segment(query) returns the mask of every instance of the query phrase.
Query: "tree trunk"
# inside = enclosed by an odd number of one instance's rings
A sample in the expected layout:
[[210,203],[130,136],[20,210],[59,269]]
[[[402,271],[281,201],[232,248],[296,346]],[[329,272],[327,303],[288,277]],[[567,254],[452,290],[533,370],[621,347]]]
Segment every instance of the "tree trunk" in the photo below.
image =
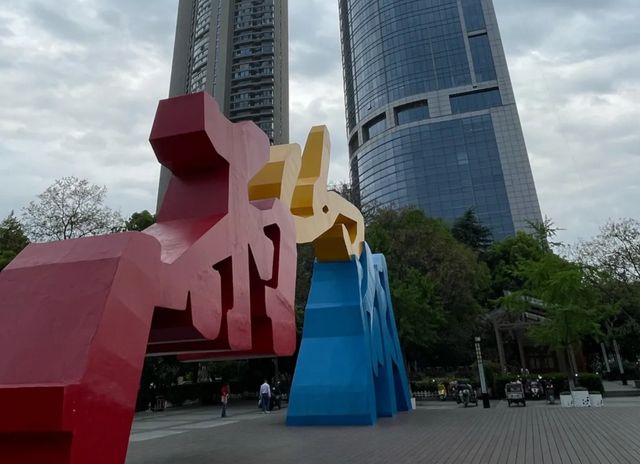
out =
[[575,387],[575,380],[577,372],[575,354],[571,345],[568,345],[565,350],[565,354],[568,361],[568,379],[570,390],[573,390]]
[[521,364],[521,368],[523,372],[527,369],[526,362],[524,347],[522,338],[522,334],[521,330],[516,332],[516,337],[519,354]]
[[608,356],[604,342],[601,342],[600,344],[603,356],[603,360],[605,368],[607,373],[611,373],[611,368],[609,362]]
[[503,340],[502,335],[499,328],[498,323],[494,322],[493,324],[495,333],[498,352],[501,369],[501,371],[504,375],[507,372],[506,359],[504,348],[504,344]]

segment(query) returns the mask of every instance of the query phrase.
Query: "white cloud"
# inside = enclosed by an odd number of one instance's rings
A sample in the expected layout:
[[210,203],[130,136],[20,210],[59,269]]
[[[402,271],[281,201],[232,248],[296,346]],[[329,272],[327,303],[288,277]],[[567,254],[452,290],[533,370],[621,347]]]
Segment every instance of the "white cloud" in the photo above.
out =
[[50,2],[9,2],[0,13],[0,141],[0,216],[12,209],[18,210],[59,177],[72,174],[109,187],[109,202],[125,214],[154,205],[158,166],[147,140],[157,101],[167,94],[176,9],[176,2],[169,0],[154,2],[155,13],[143,10],[136,12],[134,7],[124,6],[134,11],[107,10],[114,2],[95,1],[59,1],[53,10]]
[[289,1],[290,15],[290,99],[291,141],[303,146],[309,129],[315,125],[326,124],[331,134],[332,156],[329,176],[333,181],[346,181],[349,177],[348,158],[342,81],[341,50],[339,38],[338,13],[337,2],[322,0]]
[[[569,243],[593,235],[608,218],[627,217],[640,217],[639,192],[637,180],[640,176],[640,134],[638,130],[640,117],[640,33],[636,27],[640,12],[637,2],[618,0],[610,2],[532,2],[530,8],[505,0],[495,0],[496,10],[503,34],[503,40],[543,213],[552,218],[556,225],[565,229],[559,237]],[[521,21],[523,10],[527,10],[527,21]]]
[[[19,209],[61,175],[77,175],[109,187],[109,203],[126,215],[141,209],[153,209],[159,168],[147,141],[157,101],[167,95],[177,7],[177,1],[131,2],[127,0],[62,0],[57,2],[5,0],[0,16],[0,217]],[[561,2],[549,0],[494,0],[543,212],[567,230],[560,237],[571,242],[580,236],[590,236],[608,217],[629,216],[640,218],[640,193],[637,181],[640,175],[640,31],[640,4],[635,0],[569,0]],[[333,180],[347,180],[348,174],[337,2],[322,0],[291,0],[290,5],[290,45],[291,140],[303,145],[310,126],[327,123],[332,135],[333,157],[330,175]]]

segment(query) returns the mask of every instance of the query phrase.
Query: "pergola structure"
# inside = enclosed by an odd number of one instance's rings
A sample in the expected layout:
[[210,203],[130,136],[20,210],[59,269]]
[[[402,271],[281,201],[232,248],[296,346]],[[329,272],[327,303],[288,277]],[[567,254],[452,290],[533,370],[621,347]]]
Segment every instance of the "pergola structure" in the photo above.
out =
[[565,366],[565,359],[559,351],[553,352],[550,348],[538,345],[530,341],[526,335],[528,329],[545,321],[544,305],[540,300],[528,299],[530,306],[526,311],[518,312],[512,311],[507,308],[500,308],[488,314],[488,318],[491,322],[494,329],[501,371],[506,374],[509,365],[505,348],[505,339],[513,340],[517,348],[517,359],[522,370],[534,370],[538,372],[564,370]]

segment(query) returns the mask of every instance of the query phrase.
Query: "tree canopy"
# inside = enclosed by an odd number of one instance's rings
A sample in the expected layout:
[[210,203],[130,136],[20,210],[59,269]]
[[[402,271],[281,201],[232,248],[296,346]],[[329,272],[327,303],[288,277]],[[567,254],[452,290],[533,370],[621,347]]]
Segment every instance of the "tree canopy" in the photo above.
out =
[[575,251],[576,259],[590,267],[606,273],[625,283],[631,283],[640,282],[640,221],[628,218],[618,221],[610,221],[601,228],[598,235],[591,240],[580,243]]
[[8,265],[10,261],[14,259],[17,254],[28,245],[29,241],[24,231],[22,226],[12,211],[0,224],[0,270],[1,270]]
[[547,252],[539,240],[535,237],[519,230],[514,236],[508,237],[499,242],[495,242],[484,255],[483,258],[489,268],[491,276],[491,286],[490,299],[496,300],[502,297],[505,293],[520,290],[524,285],[526,278],[520,271],[520,267],[523,262],[534,262],[542,258]]
[[96,235],[105,234],[122,229],[123,222],[119,214],[103,204],[107,191],[106,187],[91,184],[85,179],[69,176],[57,180],[24,209],[22,219],[27,234],[32,241],[39,242],[70,239]]
[[[497,259],[494,274],[504,286],[509,293],[498,300],[509,309],[517,311],[528,310],[533,297],[543,309],[544,319],[538,324],[531,327],[528,332],[530,337],[539,343],[567,353],[571,374],[578,372],[573,349],[580,346],[586,338],[598,339],[603,336],[603,323],[617,313],[617,306],[603,299],[601,292],[589,281],[587,268],[579,263],[570,261],[554,253],[551,246],[558,246],[549,241],[555,232],[550,221],[546,221],[534,228],[535,234],[528,238],[520,233],[512,240],[508,239],[494,247],[488,255]],[[506,256],[510,257],[510,262],[500,261]],[[505,251],[513,252],[506,255]]]
[[620,309],[616,316],[610,319],[606,325],[607,337],[619,339],[623,351],[629,358],[640,352],[640,221],[628,218],[615,221],[610,221],[604,225],[593,239],[580,243],[569,252],[573,259],[584,267],[589,283],[600,292],[604,300]]
[[454,238],[477,252],[485,252],[492,243],[492,237],[491,230],[481,223],[473,209],[468,209],[463,215],[454,222],[451,231]]
[[433,363],[447,365],[466,362],[470,356],[469,347],[476,328],[477,316],[483,312],[479,302],[489,283],[487,268],[469,248],[455,240],[446,224],[439,220],[427,217],[421,210],[409,208],[401,210],[378,210],[368,226],[367,239],[373,251],[385,253],[389,267],[390,284],[398,321],[398,329],[408,357],[415,359],[425,356]]
[[581,266],[552,253],[547,253],[538,260],[531,260],[523,262],[520,267],[520,273],[525,281],[522,289],[512,293],[503,300],[513,307],[526,306],[528,297],[534,297],[542,302],[546,319],[529,332],[533,339],[555,348],[566,348],[579,344],[586,336],[597,337],[602,336],[601,323],[616,312],[615,308],[603,303],[596,288],[590,285]]
[[142,211],[138,212],[133,212],[129,219],[125,221],[125,230],[130,231],[142,231],[152,225],[156,222],[156,216],[152,214],[147,210]]

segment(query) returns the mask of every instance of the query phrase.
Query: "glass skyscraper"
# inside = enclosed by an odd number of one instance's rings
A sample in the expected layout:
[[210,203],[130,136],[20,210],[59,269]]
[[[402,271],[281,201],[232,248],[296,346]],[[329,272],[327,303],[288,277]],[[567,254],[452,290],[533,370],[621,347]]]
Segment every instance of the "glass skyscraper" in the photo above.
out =
[[359,193],[362,204],[397,207],[418,206],[428,214],[451,222],[472,207],[481,221],[490,228],[496,241],[528,227],[528,221],[541,221],[541,214],[494,10],[491,0],[339,0],[343,61],[346,114],[352,182]]
[[[178,15],[169,96],[176,96],[203,91],[210,93],[217,101],[222,112],[232,121],[250,120],[256,123],[268,136],[272,144],[284,144],[289,142],[288,41],[288,0],[179,0]],[[159,206],[169,180],[169,172],[162,167],[158,199]]]

